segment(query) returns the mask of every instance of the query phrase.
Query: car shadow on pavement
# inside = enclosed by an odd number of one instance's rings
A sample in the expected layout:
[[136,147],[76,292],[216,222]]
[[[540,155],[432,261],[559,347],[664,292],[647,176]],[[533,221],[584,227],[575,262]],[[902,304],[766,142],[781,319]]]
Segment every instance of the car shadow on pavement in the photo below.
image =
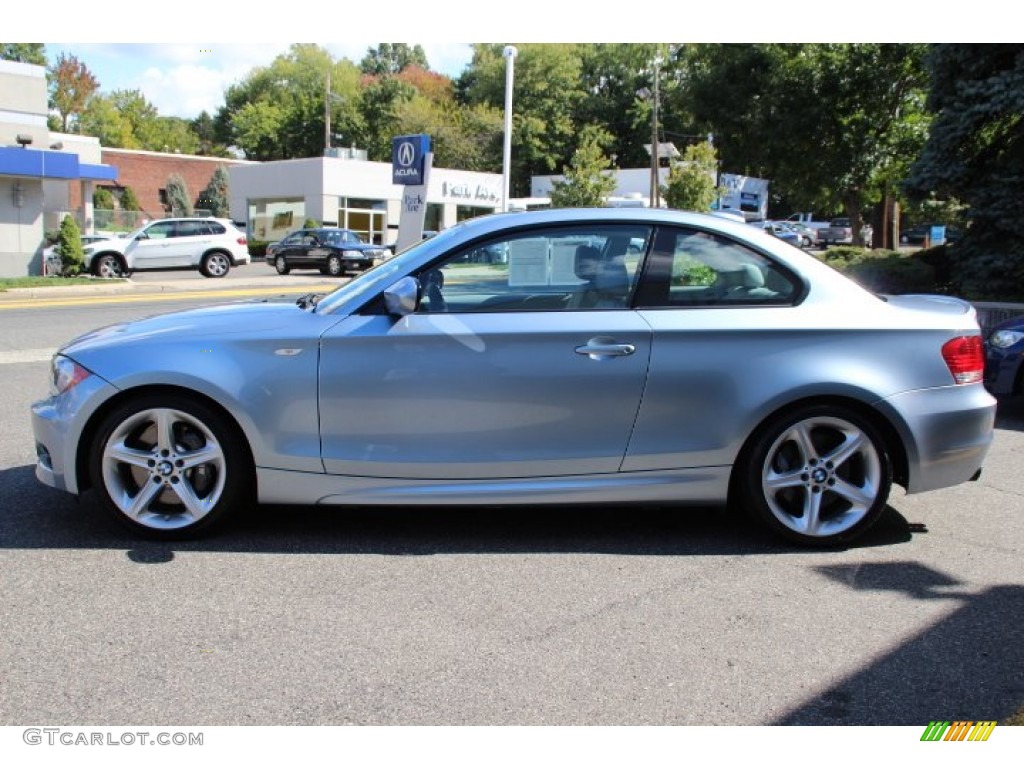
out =
[[[175,552],[191,551],[421,556],[440,554],[587,553],[662,556],[809,553],[819,552],[787,544],[742,514],[719,508],[670,506],[454,507],[361,507],[258,506],[229,520],[224,527],[196,540],[156,542],[135,536],[107,518],[92,492],[78,499],[38,484],[30,465],[0,471],[0,549],[124,548],[134,562],[156,564],[172,560]],[[913,533],[924,531],[890,506],[879,522],[850,549],[892,545],[910,541]]]
[[776,725],[914,725],[924,728],[932,721],[1001,721],[1024,712],[1024,605],[1024,586],[1007,584],[990,587],[974,594],[968,586],[940,572],[914,562],[863,563],[816,567],[817,571],[856,590],[901,593],[917,600],[943,600],[959,606],[928,628],[905,641],[885,655],[772,723]]

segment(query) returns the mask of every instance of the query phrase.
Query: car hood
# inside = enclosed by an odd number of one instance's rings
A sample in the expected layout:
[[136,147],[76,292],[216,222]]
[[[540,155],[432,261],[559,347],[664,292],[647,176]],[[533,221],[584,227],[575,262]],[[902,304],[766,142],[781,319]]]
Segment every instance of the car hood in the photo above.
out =
[[157,315],[134,321],[104,327],[78,337],[62,347],[58,352],[79,359],[115,347],[119,349],[138,343],[152,349],[154,345],[187,341],[238,338],[269,338],[276,335],[291,336],[298,333],[319,335],[325,328],[339,320],[338,316],[324,317],[301,309],[291,296],[279,299],[250,301],[218,305]]

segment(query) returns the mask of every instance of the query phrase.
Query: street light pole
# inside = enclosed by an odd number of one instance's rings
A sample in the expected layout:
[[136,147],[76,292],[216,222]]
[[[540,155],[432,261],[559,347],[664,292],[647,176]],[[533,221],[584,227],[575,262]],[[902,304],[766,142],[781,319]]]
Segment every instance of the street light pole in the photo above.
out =
[[652,135],[651,140],[651,177],[650,208],[660,207],[659,150],[658,144],[659,140],[658,133],[659,91],[659,60],[657,55],[654,60],[653,81]]
[[329,154],[331,147],[331,93],[330,70],[330,65],[326,72],[325,95],[325,157]]
[[514,61],[518,51],[514,46],[509,45],[504,48],[503,53],[506,60],[506,70],[503,156],[503,187],[502,210],[507,212],[509,208],[511,162],[512,103],[514,75]]

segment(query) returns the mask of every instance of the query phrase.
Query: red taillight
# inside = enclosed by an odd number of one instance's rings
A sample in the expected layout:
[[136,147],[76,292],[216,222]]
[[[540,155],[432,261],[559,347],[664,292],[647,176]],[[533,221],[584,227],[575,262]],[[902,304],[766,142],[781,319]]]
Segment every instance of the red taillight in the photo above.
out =
[[237,243],[240,245],[247,245],[247,238],[244,236],[237,238]]
[[982,341],[980,336],[962,336],[950,340],[943,345],[941,353],[954,379],[957,384],[968,384],[982,381],[984,369],[984,353]]

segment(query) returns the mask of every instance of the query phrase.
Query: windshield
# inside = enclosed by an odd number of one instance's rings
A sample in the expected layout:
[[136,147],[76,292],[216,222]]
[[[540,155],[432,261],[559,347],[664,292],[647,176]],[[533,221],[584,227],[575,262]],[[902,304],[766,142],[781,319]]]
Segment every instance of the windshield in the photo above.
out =
[[315,309],[317,313],[329,314],[344,305],[359,298],[365,298],[383,289],[411,270],[411,265],[417,263],[423,254],[422,248],[427,247],[432,251],[440,252],[444,250],[448,240],[456,238],[462,229],[462,225],[457,225],[433,237],[422,240],[409,247],[392,258],[369,269],[333,291],[318,302]]

